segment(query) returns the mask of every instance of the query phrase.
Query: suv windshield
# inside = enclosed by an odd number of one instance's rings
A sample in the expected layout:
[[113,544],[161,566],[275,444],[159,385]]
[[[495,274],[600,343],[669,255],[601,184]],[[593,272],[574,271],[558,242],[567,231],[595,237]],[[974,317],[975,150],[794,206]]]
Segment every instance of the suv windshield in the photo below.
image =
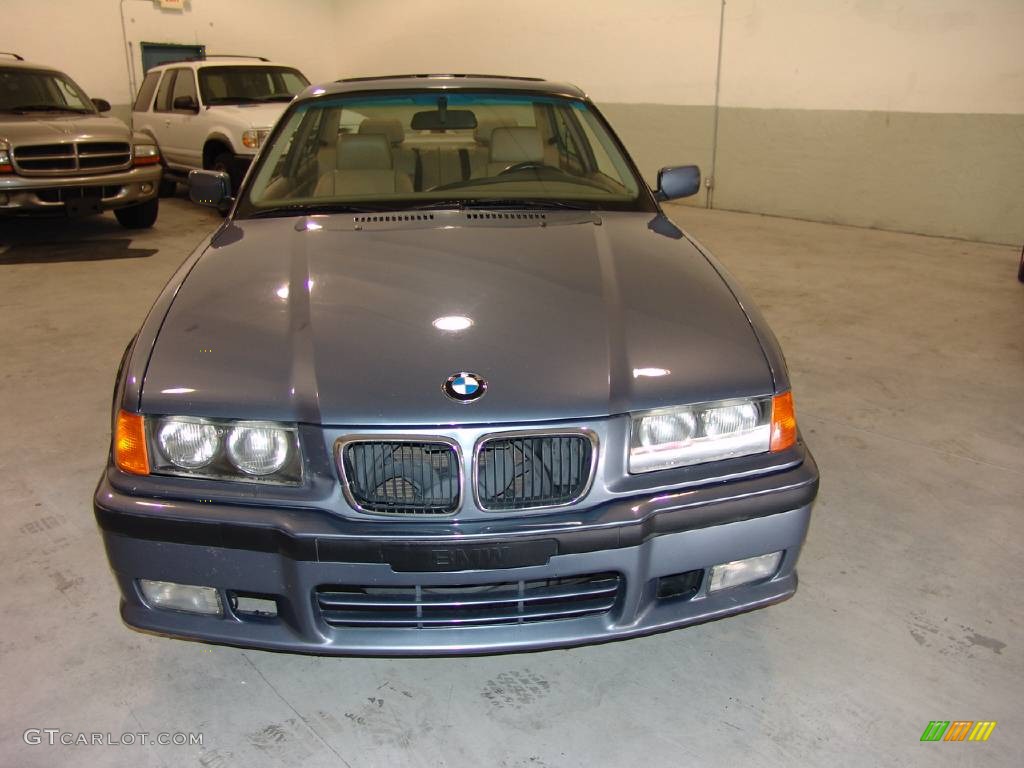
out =
[[33,112],[56,112],[95,113],[96,109],[82,90],[71,80],[61,73],[49,70],[38,70],[10,67],[0,69],[0,112],[14,113]]
[[600,116],[583,100],[515,92],[424,93],[324,98],[299,103],[284,117],[269,146],[265,147],[237,213],[243,217],[346,209],[377,210],[493,205],[619,210],[655,210],[654,202]]
[[248,66],[227,66],[205,67],[199,69],[199,85],[203,102],[208,105],[216,105],[279,101],[286,102],[309,84],[303,75],[295,69],[273,66]]

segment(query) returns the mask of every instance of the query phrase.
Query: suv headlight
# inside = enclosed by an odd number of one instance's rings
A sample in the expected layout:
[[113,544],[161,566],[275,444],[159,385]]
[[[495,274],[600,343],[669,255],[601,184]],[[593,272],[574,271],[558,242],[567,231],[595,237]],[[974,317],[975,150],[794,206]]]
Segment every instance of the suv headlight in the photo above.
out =
[[242,136],[242,142],[244,146],[251,149],[255,149],[259,148],[269,135],[270,129],[251,129],[245,131]]
[[635,474],[708,462],[788,448],[796,442],[796,423],[793,414],[791,393],[777,396],[731,400],[665,409],[632,415],[629,455],[629,473]]
[[156,164],[160,162],[160,155],[158,146],[152,143],[142,143],[133,144],[133,149],[132,162],[133,166],[140,166]]
[[139,474],[159,474],[281,484],[299,484],[302,478],[302,460],[296,425],[266,421],[231,421],[182,416],[143,417],[121,411],[119,415],[114,447],[115,461],[121,470]]

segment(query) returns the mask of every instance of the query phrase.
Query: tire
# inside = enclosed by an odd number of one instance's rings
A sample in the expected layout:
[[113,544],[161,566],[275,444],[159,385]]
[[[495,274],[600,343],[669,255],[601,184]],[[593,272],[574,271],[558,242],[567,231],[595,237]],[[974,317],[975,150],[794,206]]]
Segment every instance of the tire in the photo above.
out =
[[211,170],[224,172],[229,175],[231,182],[231,195],[237,195],[242,179],[238,169],[239,164],[234,155],[230,152],[225,151],[216,155],[211,166]]
[[159,184],[158,195],[162,198],[173,197],[177,191],[177,182],[173,179],[162,177]]
[[159,203],[159,198],[155,197],[147,202],[115,210],[114,214],[120,224],[127,229],[146,229],[152,227],[158,217]]

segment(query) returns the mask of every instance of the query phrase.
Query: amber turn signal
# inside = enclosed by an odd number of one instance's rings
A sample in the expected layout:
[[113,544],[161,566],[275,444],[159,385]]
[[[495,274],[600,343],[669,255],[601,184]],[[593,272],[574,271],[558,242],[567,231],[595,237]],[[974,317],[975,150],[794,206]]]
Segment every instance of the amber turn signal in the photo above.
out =
[[144,419],[142,415],[119,410],[117,418],[114,441],[114,457],[116,466],[122,471],[134,474],[143,475],[149,474],[150,469],[146,445]]
[[797,425],[792,394],[790,390],[772,398],[772,408],[770,450],[774,452],[785,450],[793,446],[797,439]]

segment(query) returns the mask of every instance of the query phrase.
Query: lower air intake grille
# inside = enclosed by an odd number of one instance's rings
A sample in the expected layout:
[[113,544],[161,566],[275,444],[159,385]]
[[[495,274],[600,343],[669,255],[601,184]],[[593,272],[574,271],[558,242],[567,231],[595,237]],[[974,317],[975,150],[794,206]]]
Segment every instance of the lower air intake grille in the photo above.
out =
[[518,510],[571,504],[583,497],[589,488],[595,454],[594,443],[589,436],[577,434],[560,435],[541,434],[487,439],[479,448],[477,457],[476,480],[478,498],[481,508],[490,511]]
[[451,515],[458,509],[461,493],[459,455],[454,445],[446,442],[393,440],[375,441],[360,440],[346,444],[341,453],[341,468],[350,502],[361,511],[382,514],[405,515]]
[[388,587],[338,585],[317,587],[316,599],[324,621],[331,626],[347,627],[428,628],[531,623],[596,615],[608,612],[615,604],[623,582],[618,573],[600,573],[574,577],[477,585]]

